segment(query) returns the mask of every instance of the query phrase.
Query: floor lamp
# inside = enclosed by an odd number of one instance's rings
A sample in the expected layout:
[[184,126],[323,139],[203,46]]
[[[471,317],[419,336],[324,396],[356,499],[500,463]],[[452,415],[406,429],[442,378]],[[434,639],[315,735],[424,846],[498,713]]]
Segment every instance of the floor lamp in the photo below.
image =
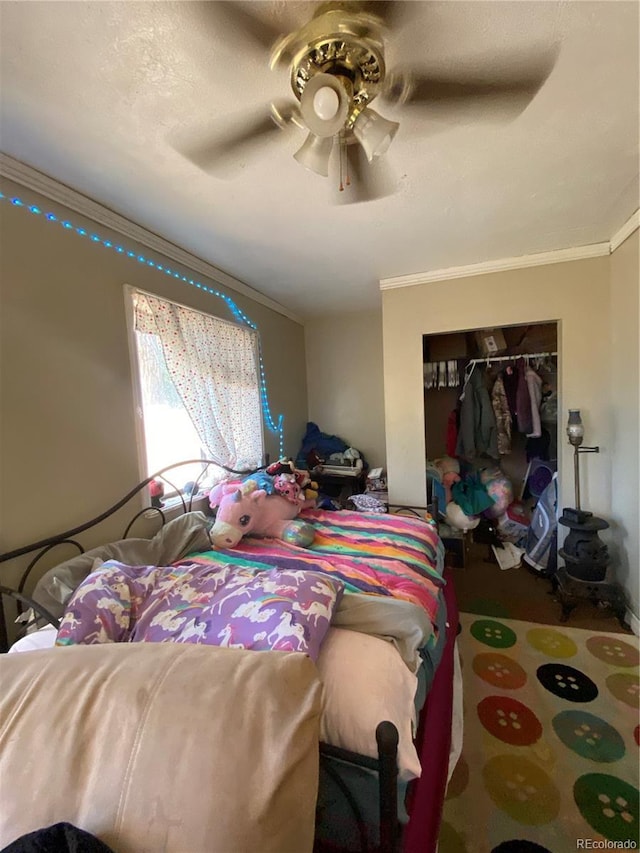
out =
[[581,510],[580,479],[579,460],[580,453],[600,453],[600,446],[583,446],[584,428],[579,410],[569,410],[569,417],[566,431],[569,439],[570,444],[574,447],[574,471],[575,493],[575,508],[579,514]]

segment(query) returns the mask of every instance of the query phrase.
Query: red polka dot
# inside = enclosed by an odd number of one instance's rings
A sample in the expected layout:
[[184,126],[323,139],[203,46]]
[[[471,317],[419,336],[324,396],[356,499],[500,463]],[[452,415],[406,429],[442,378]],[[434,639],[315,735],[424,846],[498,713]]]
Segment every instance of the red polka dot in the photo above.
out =
[[480,721],[487,731],[495,737],[504,742],[513,745],[523,746],[535,743],[542,736],[542,725],[536,716],[529,708],[518,701],[506,696],[488,696],[477,705],[477,710]]

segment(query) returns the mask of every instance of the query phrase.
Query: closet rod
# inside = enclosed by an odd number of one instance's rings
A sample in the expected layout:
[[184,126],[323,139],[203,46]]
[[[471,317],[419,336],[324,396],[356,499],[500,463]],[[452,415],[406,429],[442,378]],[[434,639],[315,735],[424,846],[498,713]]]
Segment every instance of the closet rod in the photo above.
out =
[[482,358],[470,359],[467,363],[468,365],[475,364],[486,364],[487,362],[506,361],[515,361],[520,358],[525,358],[529,359],[542,358],[557,356],[558,352],[542,352],[538,353],[525,353],[513,355],[499,356],[486,356]]

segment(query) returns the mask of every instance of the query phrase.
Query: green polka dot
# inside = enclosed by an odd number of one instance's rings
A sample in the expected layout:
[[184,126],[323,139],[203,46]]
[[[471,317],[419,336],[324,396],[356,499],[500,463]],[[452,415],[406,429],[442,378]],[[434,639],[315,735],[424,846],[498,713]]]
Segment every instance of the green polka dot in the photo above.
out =
[[533,648],[552,658],[566,658],[573,657],[577,652],[577,647],[575,643],[571,638],[564,634],[550,628],[543,627],[532,629],[528,631],[526,636],[529,643]]
[[610,841],[626,841],[635,842],[636,848],[639,843],[639,791],[631,785],[616,777],[604,774],[594,773],[581,776],[574,784],[574,799],[582,815],[592,828]]
[[597,716],[584,711],[566,710],[558,714],[553,718],[552,725],[558,737],[567,747],[583,757],[599,763],[610,763],[621,759],[625,753],[624,740],[615,728]]
[[517,639],[515,632],[505,624],[494,620],[477,620],[472,625],[470,630],[473,637],[480,642],[488,646],[495,648],[508,648],[514,645]]

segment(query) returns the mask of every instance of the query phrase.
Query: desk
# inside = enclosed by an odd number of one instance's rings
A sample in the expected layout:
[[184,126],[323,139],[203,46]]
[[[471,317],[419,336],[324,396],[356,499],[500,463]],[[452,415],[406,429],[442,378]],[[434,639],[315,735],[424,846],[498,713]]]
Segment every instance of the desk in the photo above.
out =
[[318,485],[320,493],[338,501],[343,508],[348,508],[348,499],[351,495],[363,493],[365,490],[366,478],[366,473],[361,471],[354,475],[342,475],[334,473],[324,473],[320,471],[311,473],[312,478]]

